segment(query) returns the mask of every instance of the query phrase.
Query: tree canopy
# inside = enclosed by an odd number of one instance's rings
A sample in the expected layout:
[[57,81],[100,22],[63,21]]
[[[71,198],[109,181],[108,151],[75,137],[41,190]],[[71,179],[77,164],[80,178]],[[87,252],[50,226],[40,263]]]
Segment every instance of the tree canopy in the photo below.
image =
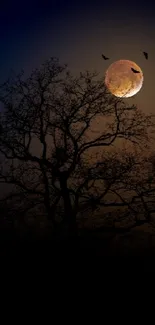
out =
[[[98,207],[115,207],[122,208],[127,207],[129,219],[137,223],[139,211],[142,211],[147,221],[151,218],[150,211],[154,211],[153,204],[150,209],[144,198],[148,193],[154,195],[154,172],[149,173],[150,168],[153,164],[150,158],[143,157],[143,153],[149,144],[149,140],[154,131],[154,123],[152,114],[145,114],[134,105],[129,105],[120,98],[113,97],[105,87],[103,78],[99,78],[97,73],[86,71],[78,76],[73,76],[66,65],[60,65],[58,58],[51,58],[40,67],[32,72],[29,78],[25,79],[23,71],[18,75],[7,80],[0,88],[0,100],[4,106],[4,110],[1,114],[0,127],[0,149],[1,155],[0,182],[14,186],[5,197],[5,201],[16,200],[18,208],[20,203],[22,213],[26,212],[38,207],[55,228],[60,224],[66,224],[72,232],[75,230],[77,217],[86,207],[95,212]],[[127,149],[132,143],[132,150]]]

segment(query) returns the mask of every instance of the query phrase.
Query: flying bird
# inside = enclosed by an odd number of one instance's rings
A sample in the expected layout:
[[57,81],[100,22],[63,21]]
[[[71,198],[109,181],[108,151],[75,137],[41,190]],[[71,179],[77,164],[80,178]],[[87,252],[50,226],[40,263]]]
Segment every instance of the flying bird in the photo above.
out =
[[133,68],[130,69],[135,73],[140,73],[140,71],[138,71]]
[[105,60],[106,60],[110,59],[102,54],[102,58]]
[[147,61],[148,59],[148,53],[147,52],[143,52],[143,53],[145,57]]

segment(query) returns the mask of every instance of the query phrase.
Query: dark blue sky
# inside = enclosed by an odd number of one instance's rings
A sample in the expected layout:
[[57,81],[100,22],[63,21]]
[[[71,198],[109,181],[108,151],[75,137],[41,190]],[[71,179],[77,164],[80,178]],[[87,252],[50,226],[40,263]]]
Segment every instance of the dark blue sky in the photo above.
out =
[[[62,63],[68,63],[72,71],[78,72],[84,69],[96,69],[104,75],[105,70],[109,63],[104,63],[101,58],[102,51],[114,61],[118,59],[132,59],[143,68],[145,82],[143,90],[137,95],[136,100],[142,106],[146,105],[145,99],[150,102],[151,111],[155,102],[155,95],[153,90],[155,65],[154,63],[155,51],[155,5],[153,1],[101,1],[97,0],[91,1],[44,0],[10,1],[6,0],[1,4],[0,11],[0,32],[1,44],[0,67],[0,82],[3,82],[8,76],[11,68],[18,73],[22,67],[28,73],[51,56],[58,56]],[[146,62],[140,53],[144,50],[149,51],[149,61]]]

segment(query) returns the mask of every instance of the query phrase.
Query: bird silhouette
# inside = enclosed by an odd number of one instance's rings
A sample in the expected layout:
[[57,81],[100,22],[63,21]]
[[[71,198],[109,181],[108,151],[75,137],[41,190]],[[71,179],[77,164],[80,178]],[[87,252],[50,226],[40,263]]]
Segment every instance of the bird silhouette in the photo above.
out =
[[144,55],[146,60],[148,60],[148,53],[147,52],[143,52]]
[[110,59],[102,54],[102,58],[105,60],[109,60]]
[[133,68],[130,69],[135,73],[140,73],[140,71],[138,71]]

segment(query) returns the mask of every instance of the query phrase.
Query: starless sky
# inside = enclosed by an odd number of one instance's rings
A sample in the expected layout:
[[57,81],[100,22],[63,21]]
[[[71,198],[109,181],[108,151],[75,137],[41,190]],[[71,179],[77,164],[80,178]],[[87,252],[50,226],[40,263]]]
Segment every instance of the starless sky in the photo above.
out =
[[[97,70],[104,77],[105,72],[109,65],[113,62],[120,59],[126,59],[135,61],[141,68],[144,74],[144,84],[142,90],[134,97],[127,101],[136,104],[146,112],[155,112],[155,91],[154,87],[155,69],[155,3],[149,0],[147,1],[119,1],[113,0],[109,1],[99,0],[90,1],[73,0],[66,1],[60,0],[55,1],[49,0],[32,0],[22,1],[2,0],[0,11],[0,38],[1,42],[0,63],[0,82],[5,81],[12,69],[18,73],[22,67],[28,75],[34,67],[38,66],[51,56],[55,56],[59,57],[62,63],[67,63],[72,71],[76,73],[85,69],[92,70]],[[142,51],[149,52],[149,59],[147,62],[143,56]],[[103,61],[101,57],[102,53],[111,58],[109,61]]]

